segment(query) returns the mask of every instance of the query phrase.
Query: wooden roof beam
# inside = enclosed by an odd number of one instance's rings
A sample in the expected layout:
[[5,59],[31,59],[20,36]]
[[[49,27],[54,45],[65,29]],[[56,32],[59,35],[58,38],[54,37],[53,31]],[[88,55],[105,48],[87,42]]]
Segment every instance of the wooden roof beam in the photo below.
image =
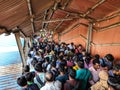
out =
[[[46,10],[45,11],[45,12],[43,20],[46,20],[47,18],[49,9],[48,9]],[[43,23],[42,21],[42,31],[44,29],[45,25],[44,21]]]
[[69,5],[70,1],[73,1],[71,0],[67,0],[62,8],[63,10]]
[[31,4],[31,0],[27,0],[28,7],[30,16],[31,18],[30,17],[32,31],[34,33],[35,32],[35,28],[33,16],[32,8]]
[[[48,18],[49,21],[52,17],[54,13],[54,10],[52,10],[49,17]],[[46,23],[45,28],[46,29],[48,27],[49,23]]]
[[[80,19],[76,17],[72,17],[74,18],[61,18],[48,20],[42,21],[43,22],[46,23],[50,23],[62,21],[69,21],[75,19]],[[37,22],[41,22],[40,20]]]
[[88,16],[84,17],[83,14],[83,13],[71,12],[66,10],[60,9],[61,10],[66,13],[68,13],[72,15],[77,16],[77,17],[87,19],[89,21],[97,21],[95,19]]
[[110,26],[101,27],[101,28],[96,31],[98,32],[108,30],[108,29],[113,28],[119,26],[120,26],[120,22],[117,22],[117,23],[109,25]]
[[[62,8],[63,10],[69,5],[70,1],[73,1],[71,0],[67,0]],[[62,24],[64,21],[61,21],[54,29],[53,31],[57,30]],[[70,14],[68,12],[67,15],[64,17],[66,18],[70,16]]]
[[105,2],[107,0],[100,0],[92,7],[84,14],[82,15],[85,17],[91,13],[99,6]]
[[[53,31],[57,30],[62,24],[64,21],[63,19],[54,29]],[[70,14],[68,13],[65,17],[65,18],[69,17]]]
[[103,18],[101,19],[96,20],[97,22],[101,22],[104,21],[109,20],[115,17],[120,16],[120,11],[118,11],[118,12],[111,15]]

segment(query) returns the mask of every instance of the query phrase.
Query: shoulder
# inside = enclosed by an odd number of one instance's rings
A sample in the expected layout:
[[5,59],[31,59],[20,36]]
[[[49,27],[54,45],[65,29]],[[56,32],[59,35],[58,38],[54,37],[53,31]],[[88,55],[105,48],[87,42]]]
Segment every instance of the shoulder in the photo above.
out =
[[28,90],[39,90],[39,87],[35,84],[30,85],[28,86]]
[[57,90],[61,90],[62,87],[62,83],[60,81],[56,80],[54,83],[54,84],[57,89]]
[[47,86],[43,86],[40,90],[46,90],[45,87]]
[[89,69],[91,72],[93,70],[93,66],[92,65]]

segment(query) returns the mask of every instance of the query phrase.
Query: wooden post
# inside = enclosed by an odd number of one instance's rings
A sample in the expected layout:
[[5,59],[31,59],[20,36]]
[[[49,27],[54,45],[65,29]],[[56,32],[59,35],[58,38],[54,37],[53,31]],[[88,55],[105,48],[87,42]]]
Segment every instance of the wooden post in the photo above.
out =
[[91,40],[92,36],[92,23],[90,23],[88,29],[87,39],[86,46],[86,52],[90,53]]
[[59,45],[61,40],[60,39],[60,33],[58,33],[58,41]]
[[27,60],[29,48],[31,47],[28,46],[29,40],[29,38],[27,36],[25,39],[25,49],[24,53],[25,57],[25,60]]
[[26,64],[25,59],[22,46],[20,39],[20,33],[18,32],[16,32],[15,35],[16,40],[20,54],[22,61],[23,68]]

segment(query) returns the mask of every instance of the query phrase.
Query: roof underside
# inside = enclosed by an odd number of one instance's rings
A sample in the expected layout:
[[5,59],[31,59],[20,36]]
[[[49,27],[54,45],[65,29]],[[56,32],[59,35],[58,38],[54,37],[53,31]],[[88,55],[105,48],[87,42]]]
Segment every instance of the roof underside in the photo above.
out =
[[0,34],[5,33],[9,33],[17,31],[15,30],[19,30],[19,31],[26,36],[31,36],[33,33],[38,32],[42,29],[51,30],[55,31],[56,32],[60,32],[64,30],[77,20],[82,18],[87,20],[91,22],[95,22],[100,20],[101,19],[106,17],[114,12],[116,12],[120,10],[120,0],[0,0]]

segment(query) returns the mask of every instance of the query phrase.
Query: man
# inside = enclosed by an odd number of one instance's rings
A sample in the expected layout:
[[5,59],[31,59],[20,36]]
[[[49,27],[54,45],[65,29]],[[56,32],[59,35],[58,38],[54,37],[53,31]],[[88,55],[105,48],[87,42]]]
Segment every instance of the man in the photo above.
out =
[[100,71],[99,76],[100,80],[93,85],[92,85],[90,90],[108,90],[108,83],[107,82],[108,78],[108,74],[105,70],[101,70],[103,71]]
[[109,89],[107,90],[120,90],[120,64],[115,64],[113,67],[113,69],[109,71],[109,76],[108,81]]
[[99,59],[94,59],[93,62],[93,67],[92,65],[89,69],[92,75],[92,80],[90,82],[91,85],[94,85],[99,79],[100,66],[100,62]]
[[108,66],[108,70],[112,69],[113,65],[114,57],[112,54],[106,54],[104,58],[100,59],[100,64],[103,68],[106,64]]
[[80,90],[87,90],[88,86],[87,88],[87,83],[90,79],[91,81],[91,74],[89,70],[84,68],[84,62],[82,61],[78,61],[78,66],[79,68],[76,72],[76,79],[81,80],[82,80],[82,85]]
[[37,74],[34,79],[34,83],[36,83],[40,89],[44,84],[44,74],[42,70],[42,63],[40,62],[36,64],[35,67],[36,74]]
[[22,87],[22,90],[39,90],[38,86],[37,85],[33,83],[29,85],[28,86],[27,81],[25,77],[26,76],[22,76],[17,79],[17,84]]
[[54,81],[54,76],[52,72],[46,72],[45,77],[46,82],[45,86],[42,87],[41,90],[61,90],[62,86],[62,84],[58,81]]
[[64,85],[64,90],[71,90],[72,89],[79,90],[81,86],[82,85],[80,80],[77,80],[75,79],[76,75],[76,71],[74,69],[70,69],[69,74],[69,81],[68,79]]

